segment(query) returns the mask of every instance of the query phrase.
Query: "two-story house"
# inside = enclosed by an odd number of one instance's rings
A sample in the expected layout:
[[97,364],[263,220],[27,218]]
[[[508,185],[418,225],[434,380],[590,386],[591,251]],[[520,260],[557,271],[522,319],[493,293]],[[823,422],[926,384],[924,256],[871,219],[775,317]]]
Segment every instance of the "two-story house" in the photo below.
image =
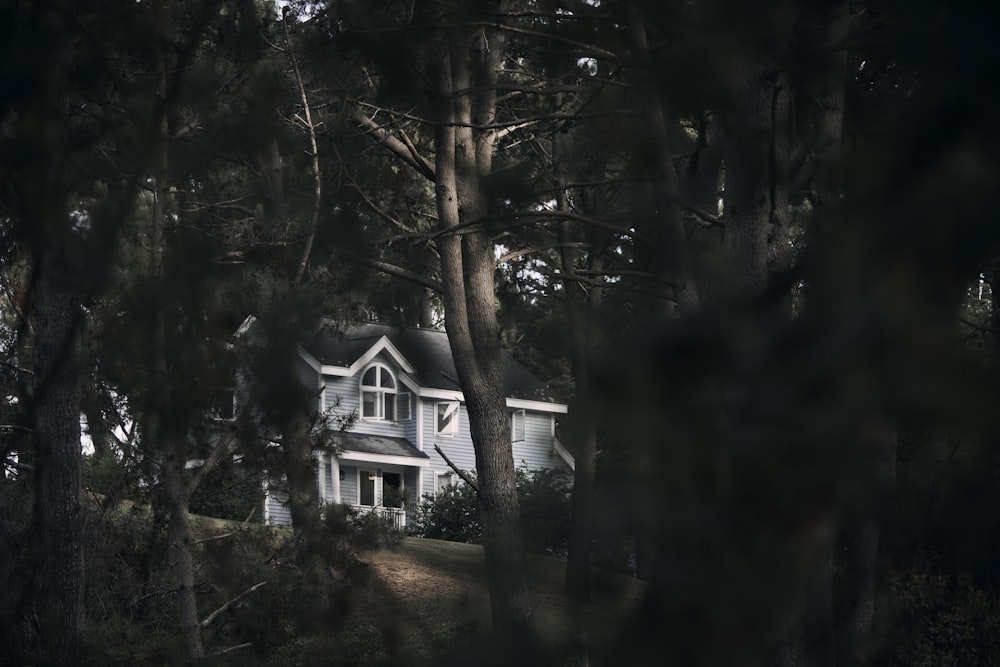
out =
[[[299,376],[306,387],[316,388],[320,412],[334,406],[342,414],[354,411],[358,416],[351,429],[336,434],[337,453],[316,452],[318,488],[322,502],[350,504],[363,511],[377,511],[394,518],[399,526],[405,525],[422,495],[435,493],[458,479],[444,457],[460,470],[475,470],[475,458],[465,403],[452,358],[447,334],[443,331],[369,323],[348,326],[343,332],[326,325],[300,343],[298,351]],[[556,416],[567,412],[567,406],[554,400],[543,383],[505,352],[502,357],[504,386],[514,464],[532,470],[554,467],[570,473],[575,465],[572,457],[556,439]],[[265,500],[265,521],[286,526],[291,520],[283,492],[271,488]]]

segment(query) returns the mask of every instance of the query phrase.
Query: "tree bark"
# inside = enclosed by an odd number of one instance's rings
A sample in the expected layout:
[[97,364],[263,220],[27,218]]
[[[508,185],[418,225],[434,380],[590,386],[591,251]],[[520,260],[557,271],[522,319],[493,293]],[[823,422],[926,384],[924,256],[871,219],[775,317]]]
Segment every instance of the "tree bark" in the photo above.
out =
[[[534,637],[534,623],[520,523],[514,466],[500,363],[500,343],[495,310],[494,271],[494,244],[483,232],[460,233],[462,225],[487,213],[484,180],[491,172],[495,130],[481,129],[474,132],[471,125],[486,126],[495,118],[497,73],[504,49],[502,36],[496,31],[461,26],[450,29],[446,48],[438,63],[435,141],[436,205],[442,235],[438,241],[443,280],[446,329],[466,403],[475,453],[480,491],[478,495],[494,627],[503,636],[523,642]],[[480,92],[455,95],[455,91],[473,89],[473,81]]]
[[73,664],[79,661],[82,578],[80,456],[79,326],[81,316],[76,263],[71,251],[73,239],[65,171],[69,126],[69,73],[73,60],[73,33],[65,22],[70,8],[54,3],[33,9],[30,26],[48,47],[35,71],[37,90],[25,108],[19,110],[20,135],[30,150],[29,166],[15,183],[19,204],[19,232],[27,241],[32,259],[33,374],[29,412],[34,441],[33,475],[35,484],[34,524],[32,530],[33,576],[27,585],[21,622],[23,655],[11,657],[32,664],[54,665]]
[[[603,287],[593,286],[583,298],[583,314],[579,302],[581,289],[577,280],[569,245],[571,241],[568,221],[563,221],[560,230],[562,272],[567,316],[572,344],[572,366],[575,388],[575,397],[569,411],[570,422],[567,431],[572,440],[575,462],[571,504],[571,525],[566,572],[567,591],[579,600],[590,601],[590,565],[591,561],[597,445],[597,428],[590,385],[590,366],[594,358],[594,343],[600,329],[599,316]],[[604,265],[598,249],[592,248],[588,268],[600,275]],[[568,209],[566,193],[560,191],[560,209]]]
[[296,560],[299,565],[305,565],[314,553],[315,539],[319,521],[320,501],[316,473],[316,465],[312,455],[312,447],[310,433],[311,425],[305,406],[292,406],[292,413],[288,418],[283,429],[282,452],[288,490],[288,502],[296,543]]
[[34,376],[32,422],[36,440],[34,464],[36,489],[35,528],[39,536],[33,599],[37,651],[34,658],[38,664],[76,664],[80,646],[80,615],[82,588],[82,515],[80,495],[79,344],[77,335],[80,316],[79,301],[73,293],[66,270],[53,248],[36,253],[34,312],[35,318]]
[[205,654],[198,614],[195,586],[195,567],[191,548],[193,543],[189,514],[190,507],[190,493],[184,477],[186,459],[183,441],[178,441],[178,436],[163,434],[163,443],[166,462],[163,471],[168,499],[169,518],[168,535],[169,556],[174,573],[176,609],[178,629],[184,643],[186,664],[194,665],[201,661]]

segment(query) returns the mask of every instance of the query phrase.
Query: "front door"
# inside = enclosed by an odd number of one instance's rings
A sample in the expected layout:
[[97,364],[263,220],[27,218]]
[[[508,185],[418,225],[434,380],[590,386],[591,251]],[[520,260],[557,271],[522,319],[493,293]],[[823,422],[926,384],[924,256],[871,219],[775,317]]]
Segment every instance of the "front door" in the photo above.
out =
[[402,477],[400,473],[387,472],[383,472],[382,477],[382,492],[383,504],[385,507],[398,508],[402,508],[403,504],[403,496]]
[[375,505],[376,471],[372,470],[359,470],[359,505],[371,507]]

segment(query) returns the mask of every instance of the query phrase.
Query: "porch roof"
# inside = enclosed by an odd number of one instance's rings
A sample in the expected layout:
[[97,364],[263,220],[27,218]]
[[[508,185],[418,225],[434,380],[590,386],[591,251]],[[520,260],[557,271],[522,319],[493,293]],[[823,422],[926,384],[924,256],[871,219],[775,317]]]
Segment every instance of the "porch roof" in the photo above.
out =
[[430,459],[427,454],[419,450],[406,438],[347,432],[335,434],[334,441],[346,452],[355,452],[383,456],[395,456],[419,459]]

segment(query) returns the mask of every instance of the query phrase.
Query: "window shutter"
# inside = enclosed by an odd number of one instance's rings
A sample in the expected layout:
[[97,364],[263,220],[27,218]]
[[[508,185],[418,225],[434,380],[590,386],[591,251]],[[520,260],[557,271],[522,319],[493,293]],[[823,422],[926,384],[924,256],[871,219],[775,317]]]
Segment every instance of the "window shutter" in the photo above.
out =
[[397,422],[407,421],[411,419],[411,398],[412,394],[409,392],[403,392],[395,396],[395,413]]
[[512,413],[511,422],[512,441],[516,442],[525,441],[525,410],[517,410]]

